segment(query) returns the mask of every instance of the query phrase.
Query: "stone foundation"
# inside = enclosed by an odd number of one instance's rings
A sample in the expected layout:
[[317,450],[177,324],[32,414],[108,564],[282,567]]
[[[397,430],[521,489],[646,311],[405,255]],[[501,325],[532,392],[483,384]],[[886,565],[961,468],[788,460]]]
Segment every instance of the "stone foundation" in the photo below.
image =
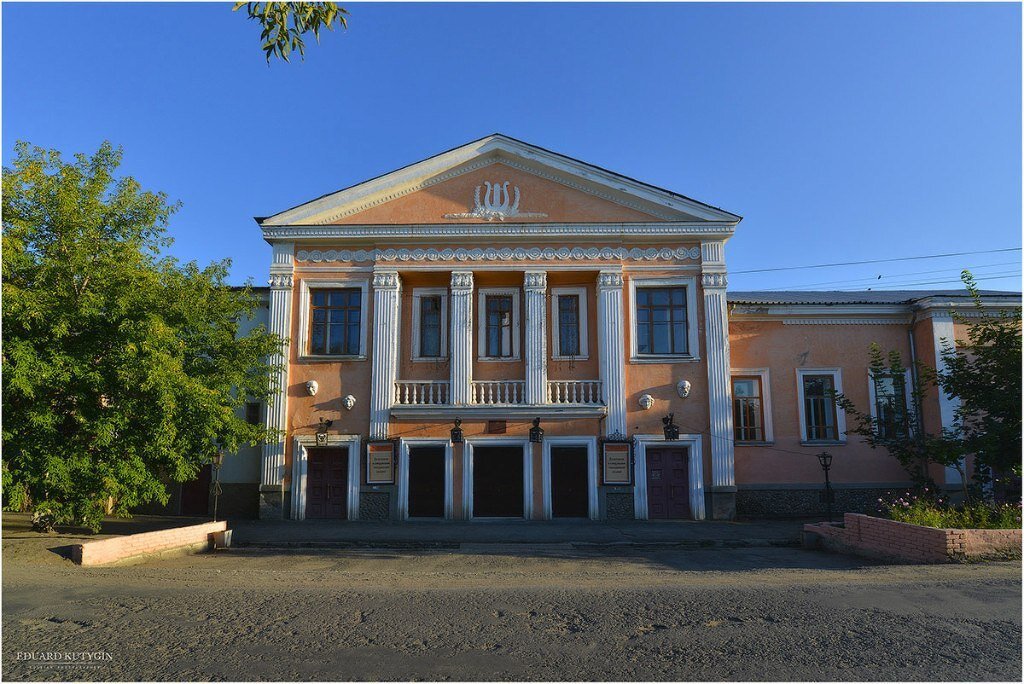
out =
[[384,491],[364,491],[360,493],[359,502],[359,520],[373,521],[388,520],[391,518],[391,497],[390,492]]
[[260,485],[259,490],[259,506],[258,511],[259,519],[273,519],[277,520],[285,518],[284,498],[283,485]]
[[[825,488],[807,488],[749,489],[740,487],[736,493],[736,514],[746,517],[768,517],[772,518],[825,516],[826,505],[823,499]],[[833,496],[832,511],[834,516],[840,516],[844,513],[873,513],[877,510],[879,498],[884,498],[899,488],[886,487],[884,488],[833,488]]]
[[605,519],[610,521],[631,520],[635,519],[634,504],[634,497],[632,491],[606,491],[604,495],[605,511]]

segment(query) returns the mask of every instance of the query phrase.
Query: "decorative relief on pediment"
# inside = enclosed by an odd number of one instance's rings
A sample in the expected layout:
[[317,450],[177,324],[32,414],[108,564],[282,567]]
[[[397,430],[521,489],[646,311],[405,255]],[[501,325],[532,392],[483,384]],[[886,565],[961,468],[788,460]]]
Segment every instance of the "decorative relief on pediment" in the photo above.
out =
[[548,214],[539,212],[520,212],[519,207],[521,195],[519,186],[513,186],[510,194],[509,188],[511,184],[508,180],[502,183],[485,181],[482,185],[476,186],[474,196],[474,205],[471,211],[464,213],[452,213],[443,215],[447,219],[480,219],[488,221],[509,219],[546,218]]
[[364,262],[455,261],[459,262],[478,261],[618,261],[695,260],[700,258],[700,247],[655,248],[597,247],[531,247],[416,249],[399,248],[375,250],[299,250],[295,258],[301,262]]

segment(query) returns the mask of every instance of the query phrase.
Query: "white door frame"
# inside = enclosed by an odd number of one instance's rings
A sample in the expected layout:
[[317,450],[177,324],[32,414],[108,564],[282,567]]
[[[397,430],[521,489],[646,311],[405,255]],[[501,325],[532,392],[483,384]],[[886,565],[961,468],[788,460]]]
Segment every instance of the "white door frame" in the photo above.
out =
[[682,446],[688,448],[689,482],[689,500],[691,517],[695,520],[705,520],[702,438],[700,434],[681,434],[678,440],[667,441],[663,435],[649,435],[636,435],[634,445],[634,497],[635,517],[640,520],[648,520],[648,506],[646,472],[646,451],[649,446]]
[[454,518],[453,502],[454,458],[453,446],[449,440],[434,438],[399,438],[398,489],[398,496],[399,518],[403,520],[409,520],[409,455],[412,448],[421,446],[444,447],[444,519],[449,520]]
[[532,518],[533,482],[533,472],[531,443],[524,438],[485,437],[465,438],[463,450],[463,502],[465,519],[473,521],[473,459],[474,447],[507,446],[521,446],[523,453],[524,502],[523,509],[523,519],[528,520]]
[[592,436],[586,437],[545,437],[543,444],[542,471],[543,503],[543,513],[545,521],[553,519],[552,505],[551,448],[557,446],[581,446],[587,448],[587,460],[588,518],[596,521],[599,517],[597,477],[597,438]]
[[[295,520],[305,520],[308,457],[308,449],[317,447],[315,435],[302,435],[293,438],[291,490],[291,517]],[[326,447],[348,447],[348,471],[347,520],[358,520],[360,483],[361,439],[359,435],[328,435]]]

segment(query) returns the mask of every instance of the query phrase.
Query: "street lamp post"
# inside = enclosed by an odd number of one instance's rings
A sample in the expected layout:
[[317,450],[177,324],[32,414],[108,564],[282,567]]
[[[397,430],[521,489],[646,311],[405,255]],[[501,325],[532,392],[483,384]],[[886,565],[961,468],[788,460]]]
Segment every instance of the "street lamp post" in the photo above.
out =
[[218,449],[213,459],[212,464],[214,472],[214,477],[213,492],[214,496],[213,521],[217,521],[218,506],[219,496],[222,492],[219,480],[221,470],[224,458],[224,453],[222,449]]
[[831,467],[832,457],[828,452],[823,452],[818,455],[819,463],[824,471],[825,483],[825,490],[823,494],[824,500],[826,504],[826,508],[827,522],[832,523],[832,509],[833,495],[829,475],[829,471]]

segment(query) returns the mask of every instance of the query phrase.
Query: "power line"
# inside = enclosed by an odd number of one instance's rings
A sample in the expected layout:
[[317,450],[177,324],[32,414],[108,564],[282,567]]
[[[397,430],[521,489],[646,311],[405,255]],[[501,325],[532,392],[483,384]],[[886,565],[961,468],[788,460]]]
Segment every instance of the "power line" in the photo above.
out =
[[798,270],[814,269],[865,264],[885,263],[942,258],[971,255],[1021,251],[1022,248],[1014,248],[941,254],[883,259],[833,263],[798,266],[732,271],[730,275]]
[[[835,285],[860,283],[869,284],[876,282],[880,284],[895,284],[892,279],[901,280],[911,276],[949,272],[952,267],[915,272],[902,273],[894,275],[881,275],[830,281],[781,287],[766,288],[766,291],[788,290],[806,288],[827,285]],[[993,264],[977,265],[965,267],[973,273],[977,270],[1012,265],[1020,265],[1019,261],[1013,262],[1004,262]]]

